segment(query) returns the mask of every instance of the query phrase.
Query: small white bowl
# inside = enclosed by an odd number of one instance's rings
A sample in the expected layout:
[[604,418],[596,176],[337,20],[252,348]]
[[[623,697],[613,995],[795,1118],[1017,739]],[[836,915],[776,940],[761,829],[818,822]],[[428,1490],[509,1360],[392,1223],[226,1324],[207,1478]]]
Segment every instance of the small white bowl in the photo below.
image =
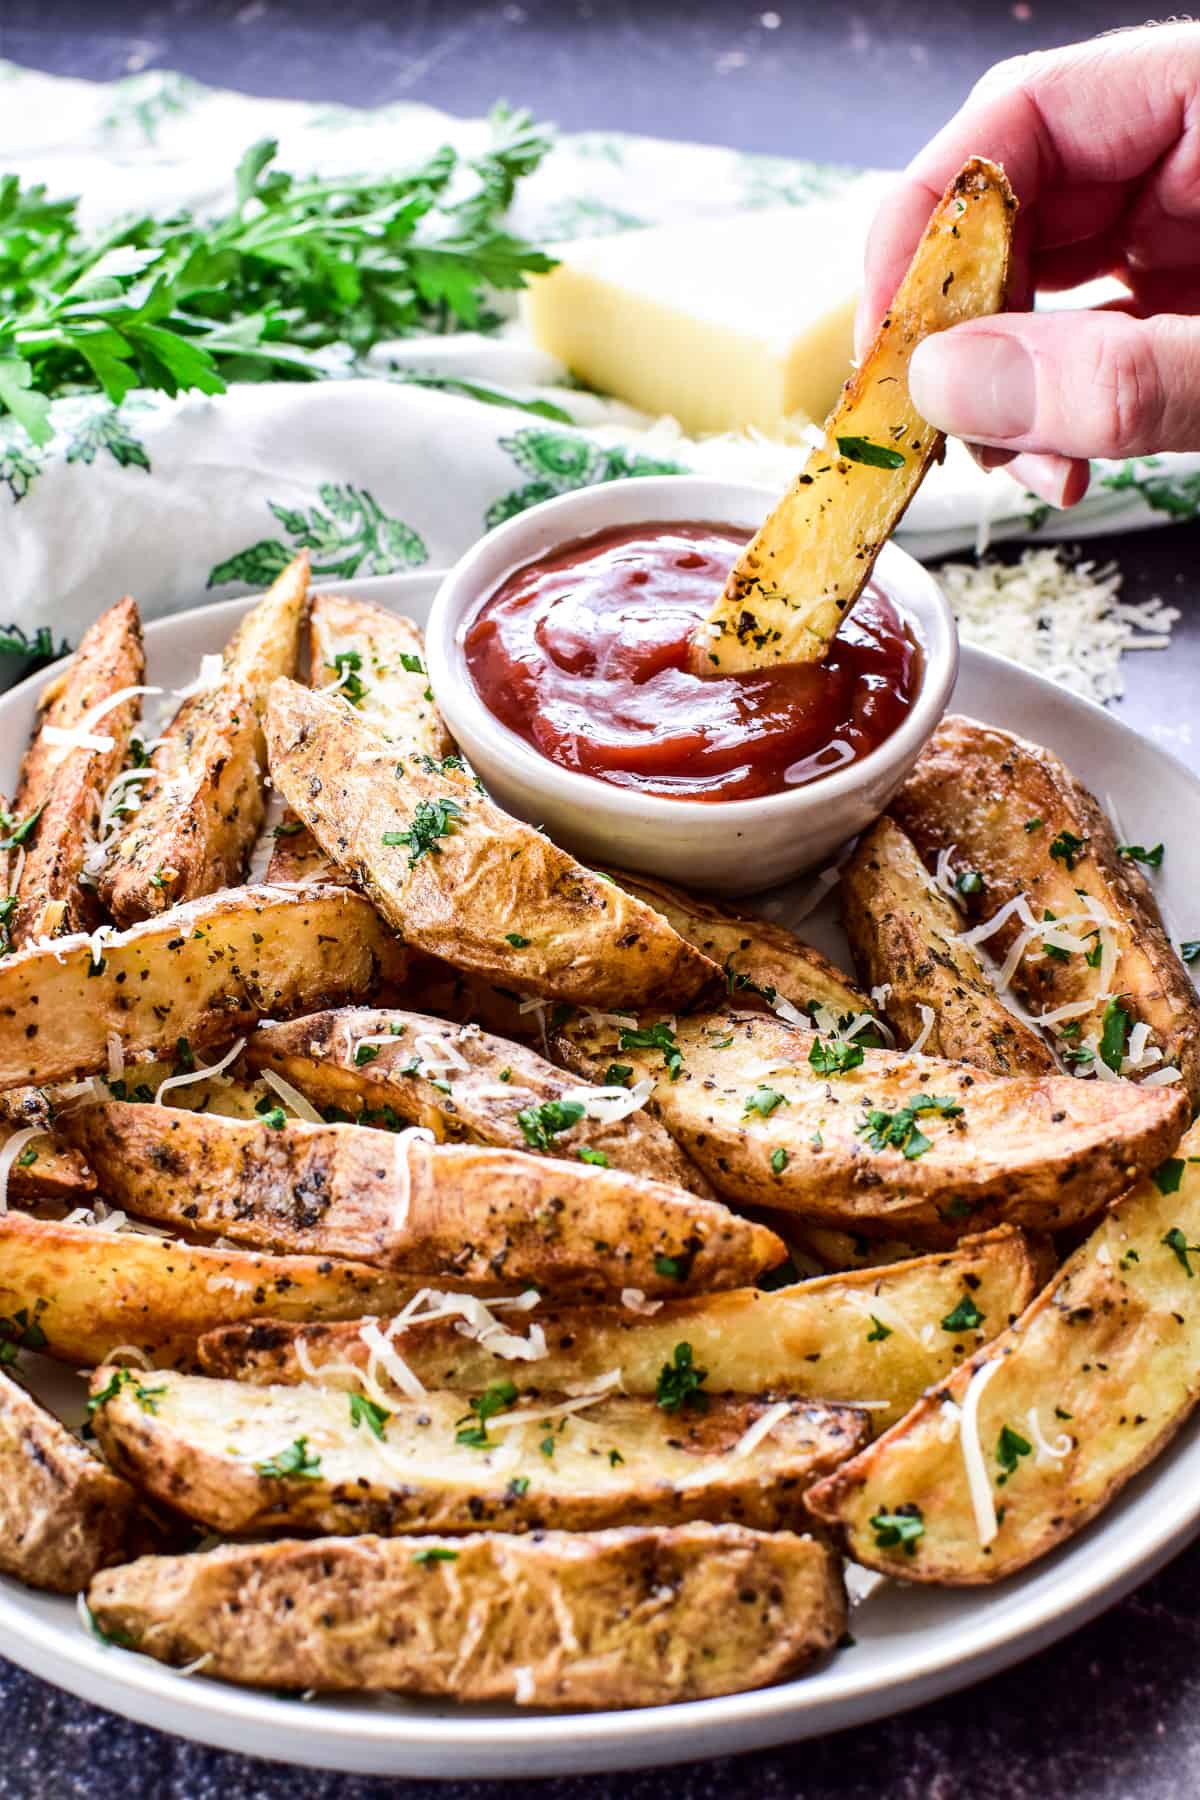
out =
[[957,674],[958,650],[953,614],[933,577],[894,543],[885,545],[875,568],[884,588],[903,613],[923,649],[924,673],[916,700],[900,726],[874,751],[839,771],[789,791],[743,801],[701,802],[648,795],[558,766],[499,721],[486,707],[471,677],[464,654],[463,636],[481,604],[515,571],[563,545],[615,526],[696,521],[757,528],[779,497],[768,489],[689,476],[628,479],[582,489],[530,508],[478,541],[449,571],[436,595],[427,632],[427,664],[440,709],[463,751],[496,800],[515,815],[545,827],[553,839],[586,861],[607,863],[724,894],[751,894],[830,861],[838,846],[863,830],[880,814],[910,770],[941,715]]

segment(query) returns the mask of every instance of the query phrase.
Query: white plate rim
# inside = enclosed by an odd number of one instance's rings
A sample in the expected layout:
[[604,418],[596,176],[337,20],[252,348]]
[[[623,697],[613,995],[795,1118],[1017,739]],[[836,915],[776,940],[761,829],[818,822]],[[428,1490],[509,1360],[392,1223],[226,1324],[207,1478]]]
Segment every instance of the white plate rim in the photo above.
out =
[[[1001,1620],[983,1609],[948,1638],[945,1627],[932,1631],[929,1651],[905,1658],[905,1672],[884,1688],[846,1653],[812,1676],[748,1693],[632,1711],[591,1713],[466,1714],[449,1706],[418,1712],[357,1709],[319,1701],[307,1704],[178,1674],[142,1656],[96,1642],[71,1617],[44,1618],[35,1608],[47,1601],[0,1577],[0,1638],[7,1658],[57,1685],[135,1720],[215,1745],[309,1766],[377,1774],[471,1778],[632,1769],[755,1749],[881,1718],[962,1688],[1051,1644],[1114,1603],[1200,1533],[1200,1482],[1164,1478],[1189,1450],[1200,1468],[1200,1425],[1192,1424],[1104,1515],[1024,1578],[974,1593],[1009,1598]],[[1200,805],[1200,780],[1183,762],[1092,702],[1005,658],[963,645],[961,679],[1019,691],[1046,720],[1044,736],[1053,743],[1056,714],[1147,757]],[[439,572],[337,583],[336,589],[424,613],[440,578]],[[199,606],[146,624],[149,650],[201,620],[228,628],[252,596]],[[1153,1488],[1158,1502],[1149,1525],[1099,1556],[1094,1553],[1101,1528]],[[51,678],[54,667],[41,669],[0,696],[0,729]]]

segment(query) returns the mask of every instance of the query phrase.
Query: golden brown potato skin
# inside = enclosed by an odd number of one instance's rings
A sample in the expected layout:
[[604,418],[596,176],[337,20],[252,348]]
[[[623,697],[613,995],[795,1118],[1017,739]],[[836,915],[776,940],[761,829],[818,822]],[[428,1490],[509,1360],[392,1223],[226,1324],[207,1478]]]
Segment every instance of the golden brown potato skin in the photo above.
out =
[[620,886],[659,912],[678,934],[721,968],[730,994],[740,1004],[751,1005],[757,995],[769,1006],[778,995],[803,1011],[815,1002],[826,1006],[839,1017],[875,1010],[867,995],[827,958],[786,929],[754,915],[746,914],[655,879],[613,868],[609,871]]
[[144,785],[142,805],[112,851],[99,885],[101,897],[118,924],[128,925],[240,881],[264,815],[263,780],[265,757],[262,717],[271,680],[294,671],[308,580],[308,559],[306,551],[285,569],[258,605],[245,617],[226,649],[220,684],[185,699],[150,758],[154,779]]
[[[593,1533],[480,1534],[451,1541],[365,1537],[224,1547],[192,1556],[146,1558],[96,1578],[88,1600],[100,1628],[132,1637],[142,1651],[174,1666],[208,1655],[207,1675],[273,1689],[405,1692],[585,1709],[655,1705],[740,1691],[796,1675],[836,1644],[845,1629],[845,1603],[838,1563],[821,1543],[789,1533],[762,1534],[731,1525],[690,1524],[672,1529],[636,1528]],[[414,1560],[441,1549],[454,1560]]]
[[[1164,1447],[1191,1414],[1200,1395],[1196,1372],[1200,1343],[1200,1282],[1189,1277],[1192,1249],[1179,1253],[1163,1240],[1173,1230],[1189,1248],[1200,1238],[1200,1170],[1191,1159],[1200,1154],[1200,1130],[1194,1126],[1180,1144],[1179,1188],[1165,1195],[1153,1181],[1144,1181],[1111,1212],[1047,1285],[1017,1323],[920,1400],[906,1417],[813,1492],[813,1507],[838,1530],[854,1559],[908,1579],[952,1586],[992,1582],[1027,1566],[1085,1525]],[[1001,1365],[979,1397],[979,1437],[999,1514],[999,1532],[989,1546],[979,1542],[958,1436],[942,1438],[944,1398],[959,1404],[977,1369],[1000,1360]],[[921,1510],[925,1529],[911,1556],[879,1545],[870,1518],[914,1502]],[[996,1446],[1005,1424],[1032,1446],[1000,1487]],[[1036,1408],[1041,1431],[1061,1456],[1038,1455],[1029,1411]]]
[[[402,753],[365,725],[347,701],[281,680],[272,687],[267,727],[272,778],[331,858],[351,871],[356,882],[409,945],[525,993],[603,1006],[651,1003],[656,995],[682,1006],[717,976],[716,967],[675,933],[657,913],[581,865],[536,831],[501,812],[462,770],[441,768],[417,753]],[[417,809],[448,805],[456,809],[416,861],[402,837],[412,827]]]
[[103,794],[124,763],[133,727],[140,715],[140,699],[133,695],[103,715],[94,729],[114,742],[110,751],[48,745],[43,734],[45,726],[73,730],[91,709],[123,689],[144,684],[145,668],[141,623],[135,602],[127,596],[103,613],[84,634],[72,659],[41,695],[33,740],[23,758],[13,810],[19,820],[42,808],[29,839],[7,936],[15,949],[41,936],[56,937],[93,929],[102,916],[94,891],[79,883],[89,838],[96,831]]
[[[619,1029],[578,1015],[562,1027],[556,1041],[565,1060],[589,1075],[617,1056],[639,1076],[658,1077],[650,1105],[720,1193],[838,1228],[932,1244],[951,1242],[965,1231],[1005,1222],[1045,1232],[1087,1220],[1170,1153],[1188,1120],[1187,1096],[1175,1089],[1080,1081],[1068,1075],[998,1079],[966,1066],[904,1052],[866,1049],[861,1064],[840,1073],[817,1073],[809,1059],[829,1043],[767,1015],[729,1011],[678,1018],[672,1032],[682,1061],[677,1080],[669,1079],[662,1048],[619,1048]],[[913,1159],[889,1143],[875,1149],[868,1141],[872,1112],[891,1117],[915,1099],[932,1096],[963,1109],[956,1115],[921,1112],[918,1123],[930,1147]],[[772,1097],[767,1114],[748,1103],[764,1090]],[[643,1013],[641,1029],[667,1024]]]
[[[537,1309],[512,1328],[524,1331],[540,1321],[549,1353],[528,1365],[526,1379],[547,1390],[600,1379],[619,1368],[625,1393],[655,1395],[660,1374],[680,1343],[690,1343],[695,1363],[708,1369],[708,1390],[753,1395],[775,1393],[836,1403],[874,1402],[870,1420],[879,1429],[901,1416],[930,1384],[941,1380],[986,1337],[994,1336],[1026,1307],[1039,1286],[1034,1262],[1023,1233],[1005,1229],[962,1242],[955,1250],[898,1264],[812,1280],[771,1292],[753,1288],[668,1302],[648,1317],[621,1305]],[[356,1387],[371,1357],[355,1323],[305,1329],[264,1321],[212,1332],[200,1345],[200,1366],[213,1375],[264,1384],[304,1382],[308,1368],[320,1368],[323,1384]],[[512,1377],[514,1365],[456,1331],[452,1319],[410,1324],[393,1340],[404,1359],[428,1387],[479,1393],[492,1381]],[[982,1316],[978,1329],[952,1332],[941,1324],[968,1295]],[[879,1333],[878,1319],[890,1321],[889,1331]]]
[[133,1489],[108,1469],[21,1386],[0,1370],[0,1571],[36,1588],[64,1594],[78,1593],[100,1569],[128,1557],[138,1499]]
[[[465,1142],[519,1150],[535,1149],[518,1115],[581,1091],[581,1083],[525,1046],[469,1026],[458,1027],[431,1015],[394,1009],[344,1008],[259,1027],[247,1044],[247,1061],[252,1069],[270,1068],[287,1079],[319,1107],[336,1107],[353,1119],[372,1125],[385,1108],[407,1123],[430,1129],[439,1142]],[[612,1124],[584,1116],[553,1136],[550,1154],[570,1160],[585,1150],[607,1157],[611,1167],[712,1197],[711,1187],[662,1126],[641,1109]],[[415,1069],[417,1038],[443,1044],[468,1068],[449,1070],[449,1083]],[[394,1038],[358,1049],[362,1038]]]
[[1058,1066],[1045,1041],[1002,1005],[976,954],[959,940],[962,922],[953,903],[934,886],[911,841],[893,820],[884,816],[864,836],[841,873],[843,921],[857,969],[867,988],[890,987],[885,1010],[902,1047],[914,1043],[925,1029],[922,1003],[932,1011],[932,1024],[922,1047],[926,1055],[967,1062],[997,1076],[1053,1074]]
[[432,1144],[356,1125],[226,1119],[157,1105],[111,1102],[80,1108],[64,1118],[63,1128],[92,1165],[108,1198],[141,1217],[270,1252],[337,1256],[432,1279],[450,1278],[492,1291],[532,1284],[556,1293],[614,1293],[631,1286],[653,1295],[739,1286],[784,1260],[784,1246],[770,1230],[739,1217],[720,1204],[618,1170],[504,1149]]
[[[286,1530],[340,1534],[604,1529],[616,1525],[676,1525],[699,1518],[765,1529],[804,1529],[803,1491],[861,1447],[869,1433],[864,1413],[792,1402],[764,1439],[742,1455],[731,1455],[747,1429],[774,1406],[770,1400],[713,1397],[705,1412],[665,1413],[652,1399],[609,1396],[572,1415],[545,1419],[546,1402],[516,1400],[503,1409],[526,1412],[529,1423],[487,1426],[487,1445],[461,1444],[456,1433],[476,1421],[461,1394],[428,1392],[418,1401],[399,1398],[374,1415],[383,1439],[352,1409],[346,1393],[314,1387],[266,1388],[161,1372],[131,1378],[107,1366],[92,1375],[92,1396],[110,1394],[94,1413],[95,1430],[110,1464],[139,1488],[188,1517],[226,1535]],[[282,1449],[301,1440],[320,1466],[308,1475],[262,1473]]]
[[96,1367],[120,1346],[136,1346],[158,1363],[192,1364],[198,1337],[223,1325],[267,1314],[287,1319],[356,1318],[365,1312],[400,1308],[421,1283],[356,1263],[308,1256],[267,1256],[49,1221],[11,1210],[0,1216],[0,1316],[11,1317],[23,1309],[36,1320],[45,1338],[44,1353],[75,1366]]
[[[1168,941],[1150,885],[1136,864],[1118,858],[1113,828],[1096,801],[1052,752],[1013,735],[959,715],[943,719],[890,809],[931,868],[942,850],[953,850],[953,871],[976,869],[984,876],[983,891],[964,902],[980,923],[1018,893],[1026,894],[1036,919],[1049,912],[1059,917],[1080,911],[1080,890],[1096,899],[1119,926],[1119,955],[1111,985],[1135,1020],[1145,1020],[1165,1062],[1177,1065],[1193,1102],[1200,1098],[1200,1005],[1193,984]],[[1013,990],[1035,1017],[1066,1003],[1099,996],[1102,970],[1089,968],[1083,955],[1070,954],[1065,961],[1044,954],[1035,943],[1025,951],[1012,979]],[[1022,928],[1014,917],[987,941],[988,952],[1002,961]],[[1064,831],[1082,841],[1083,849],[1070,859],[1050,853]],[[1080,1021],[1084,1038],[1097,1030],[1102,1003]]]
[[[416,749],[441,760],[456,748],[430,695],[422,634],[414,621],[369,602],[335,594],[319,593],[312,597],[309,618],[310,686],[317,690],[337,684],[365,721],[388,738],[411,740]],[[273,882],[295,881],[332,867],[311,834],[288,809],[268,868],[267,879]],[[338,871],[332,879],[348,879]]]
[[403,980],[407,958],[393,934],[363,897],[339,887],[316,887],[296,892],[260,886],[227,890],[144,922],[101,943],[98,957],[88,940],[28,948],[0,961],[0,1090],[49,1083],[108,1070],[108,1036],[117,1034],[128,1058],[156,1054],[173,1055],[178,1038],[186,1037],[194,1051],[227,1044],[262,1017],[335,1004],[377,992],[382,982]]

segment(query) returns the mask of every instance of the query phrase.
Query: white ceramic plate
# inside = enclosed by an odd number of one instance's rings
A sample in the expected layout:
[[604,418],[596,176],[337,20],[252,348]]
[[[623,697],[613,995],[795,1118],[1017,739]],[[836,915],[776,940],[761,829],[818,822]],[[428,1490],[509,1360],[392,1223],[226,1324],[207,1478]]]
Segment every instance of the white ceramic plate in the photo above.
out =
[[[762,1691],[668,1708],[616,1713],[568,1715],[379,1700],[299,1703],[178,1674],[133,1653],[101,1645],[81,1627],[74,1605],[0,1580],[0,1645],[5,1655],[49,1681],[136,1720],[218,1746],[315,1767],[412,1777],[537,1776],[633,1768],[727,1754],[836,1730],[935,1698],[1029,1655],[1109,1605],[1185,1545],[1200,1527],[1200,1427],[1199,1420],[1085,1532],[1034,1569],[990,1591],[942,1592],[885,1584],[857,1610],[852,1623],[856,1643],[810,1677]],[[1200,781],[1179,763],[1094,706],[1001,659],[965,647],[954,706],[1049,744],[1118,812],[1123,832],[1144,843],[1166,842],[1168,851],[1158,885],[1173,931],[1200,936]],[[150,625],[146,631],[152,679],[177,686],[194,676],[202,652],[219,648],[247,603],[233,600]],[[0,697],[0,791],[10,792],[42,677]],[[346,585],[424,620],[437,578],[408,575]],[[47,1368],[47,1397],[79,1407],[80,1389]],[[832,919],[817,914],[803,929],[835,954],[840,948]],[[789,896],[779,892],[768,904],[786,923]]]

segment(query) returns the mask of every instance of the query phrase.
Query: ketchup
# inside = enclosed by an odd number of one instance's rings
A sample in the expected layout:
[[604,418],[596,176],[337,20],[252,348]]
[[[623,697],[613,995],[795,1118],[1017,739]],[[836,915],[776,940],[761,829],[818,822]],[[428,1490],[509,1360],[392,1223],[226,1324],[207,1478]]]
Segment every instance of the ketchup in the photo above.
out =
[[480,695],[495,716],[557,765],[646,793],[702,801],[740,800],[779,792],[815,780],[871,752],[897,728],[914,700],[921,676],[921,654],[906,624],[878,585],[869,584],[821,662],[707,678],[688,672],[688,639],[709,611],[749,534],[733,526],[684,523],[619,527],[576,541],[514,572],[483,604],[465,633],[466,661]]

